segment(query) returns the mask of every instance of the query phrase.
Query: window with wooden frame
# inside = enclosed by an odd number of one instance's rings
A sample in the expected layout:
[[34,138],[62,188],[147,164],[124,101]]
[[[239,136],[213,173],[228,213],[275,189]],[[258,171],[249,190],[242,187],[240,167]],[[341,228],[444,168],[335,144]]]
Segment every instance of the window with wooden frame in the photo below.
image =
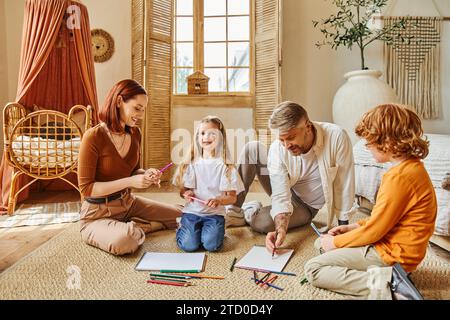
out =
[[206,99],[216,96],[235,96],[251,97],[254,92],[254,78],[253,74],[254,66],[253,15],[254,9],[252,0],[175,0],[174,8],[173,61],[173,94],[181,98],[187,94],[187,77],[196,71],[200,71],[209,77],[209,95]]

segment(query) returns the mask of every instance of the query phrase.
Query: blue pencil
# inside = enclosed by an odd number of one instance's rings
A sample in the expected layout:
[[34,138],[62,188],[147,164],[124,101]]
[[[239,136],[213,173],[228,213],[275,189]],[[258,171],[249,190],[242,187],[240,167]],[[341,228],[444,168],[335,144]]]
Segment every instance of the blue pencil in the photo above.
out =
[[239,268],[254,271],[266,273],[272,273],[279,274],[283,275],[296,276],[296,274],[287,272],[281,272],[269,270],[259,269],[243,267],[236,267]]
[[321,237],[321,235],[322,235],[314,224],[314,223],[311,222],[311,226],[318,236]]
[[258,279],[252,278],[251,279],[258,283],[264,283],[264,284],[269,286],[270,287],[277,289],[281,291],[285,290],[284,289],[280,287],[274,285],[270,283],[265,282]]

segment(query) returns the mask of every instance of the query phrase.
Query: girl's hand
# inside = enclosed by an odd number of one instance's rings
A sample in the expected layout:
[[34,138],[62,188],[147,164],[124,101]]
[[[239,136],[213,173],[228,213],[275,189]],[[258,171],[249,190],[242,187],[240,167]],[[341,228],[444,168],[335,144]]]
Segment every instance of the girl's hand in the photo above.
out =
[[192,190],[188,190],[183,193],[183,195],[184,199],[188,202],[192,202],[195,201],[191,198],[194,197],[195,197],[195,195],[193,191]]
[[334,244],[334,236],[328,235],[330,234],[324,234],[326,235],[322,235],[320,239],[321,244],[321,248],[326,252],[336,249],[336,247]]
[[144,174],[139,174],[130,177],[130,187],[137,189],[145,189],[150,187],[153,183],[152,179],[148,176]]
[[207,206],[213,208],[217,208],[220,204],[221,206],[221,201],[217,199],[209,199],[208,201],[207,199],[207,204],[206,204]]

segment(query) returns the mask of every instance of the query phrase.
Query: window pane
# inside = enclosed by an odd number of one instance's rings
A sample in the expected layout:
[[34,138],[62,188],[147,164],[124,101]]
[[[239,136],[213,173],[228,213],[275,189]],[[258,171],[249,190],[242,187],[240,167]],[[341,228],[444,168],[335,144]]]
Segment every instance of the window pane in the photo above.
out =
[[232,41],[239,40],[249,40],[249,30],[250,26],[249,21],[249,17],[229,17],[228,20],[228,40]]
[[176,10],[176,14],[179,15],[193,15],[193,0],[176,0],[176,5],[177,3]]
[[210,78],[209,83],[209,92],[226,92],[227,88],[226,87],[226,69],[224,68],[219,68],[215,69],[209,68],[205,68],[205,74]]
[[250,11],[249,7],[250,1],[248,0],[228,0],[228,14],[231,15],[249,15]]
[[250,52],[249,43],[247,42],[239,42],[235,43],[229,43],[228,60],[228,64],[229,66],[233,66],[248,67],[249,65],[249,60]]
[[204,21],[204,41],[226,41],[226,18],[205,18]]
[[187,81],[186,77],[193,73],[193,69],[191,68],[185,68],[181,69],[176,69],[176,93],[181,94],[187,94]]
[[250,77],[249,74],[249,69],[237,68],[239,69],[230,69],[228,70],[229,82],[229,91],[232,92],[248,92],[249,90]]
[[176,56],[177,66],[180,66],[193,67],[193,43],[177,43],[176,46]]
[[204,56],[204,63],[206,67],[225,67],[226,65],[226,43],[205,43],[204,46],[205,53]]
[[176,28],[177,28],[176,40],[179,41],[193,41],[193,18],[185,17],[180,17],[182,18],[177,18],[177,24]]
[[204,16],[209,16],[226,15],[226,0],[204,0]]

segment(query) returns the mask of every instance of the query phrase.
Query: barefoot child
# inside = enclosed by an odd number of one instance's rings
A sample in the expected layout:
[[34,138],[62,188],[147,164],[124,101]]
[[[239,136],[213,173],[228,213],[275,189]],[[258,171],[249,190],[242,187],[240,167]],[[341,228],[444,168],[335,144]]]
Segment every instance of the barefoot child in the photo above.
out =
[[228,152],[226,142],[226,133],[223,124],[219,118],[213,116],[209,116],[202,119],[196,132],[189,159],[179,166],[174,178],[174,182],[180,189],[180,194],[187,202],[184,208],[180,226],[176,235],[177,243],[180,249],[190,252],[195,251],[201,247],[209,251],[216,251],[221,248],[223,242],[225,230],[225,205],[230,205],[236,202],[237,196],[243,189],[243,185],[233,165],[227,164]]

